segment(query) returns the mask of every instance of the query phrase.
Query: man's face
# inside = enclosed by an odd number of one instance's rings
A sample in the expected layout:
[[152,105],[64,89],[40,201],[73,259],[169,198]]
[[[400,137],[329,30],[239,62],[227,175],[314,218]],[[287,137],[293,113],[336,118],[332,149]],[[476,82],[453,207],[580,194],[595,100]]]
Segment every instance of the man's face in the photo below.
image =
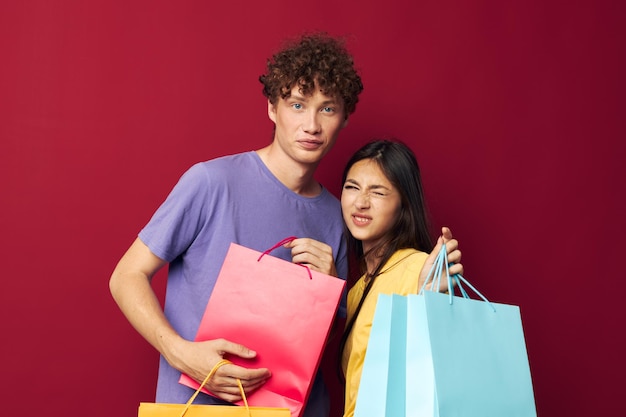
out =
[[342,100],[324,95],[318,88],[312,95],[305,96],[300,93],[297,85],[291,89],[291,95],[285,99],[279,98],[275,106],[268,102],[268,116],[276,125],[274,140],[289,157],[301,164],[317,164],[322,158],[333,146],[341,129],[347,125],[347,121]]

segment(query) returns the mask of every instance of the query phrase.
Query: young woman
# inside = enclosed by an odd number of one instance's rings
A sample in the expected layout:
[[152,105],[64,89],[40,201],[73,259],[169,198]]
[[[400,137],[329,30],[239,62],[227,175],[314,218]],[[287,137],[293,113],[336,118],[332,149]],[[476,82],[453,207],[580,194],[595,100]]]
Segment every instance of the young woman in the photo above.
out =
[[434,249],[430,238],[419,168],[413,152],[405,145],[395,141],[379,140],[370,143],[358,150],[349,161],[344,171],[341,201],[343,216],[348,232],[349,247],[358,261],[362,276],[349,291],[347,302],[348,313],[346,326],[341,345],[341,362],[346,381],[344,417],[353,417],[363,363],[377,299],[380,293],[405,295],[418,292],[443,243],[446,243],[451,274],[462,273],[461,255],[457,241],[453,239],[450,230],[444,227]]

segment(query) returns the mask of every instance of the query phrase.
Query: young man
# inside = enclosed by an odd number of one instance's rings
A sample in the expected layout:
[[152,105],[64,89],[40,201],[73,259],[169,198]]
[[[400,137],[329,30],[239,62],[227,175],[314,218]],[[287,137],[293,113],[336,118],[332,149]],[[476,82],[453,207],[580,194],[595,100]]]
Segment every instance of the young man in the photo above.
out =
[[[343,227],[339,202],[313,178],[320,161],[332,147],[355,107],[363,87],[351,57],[339,41],[317,33],[303,37],[276,54],[268,61],[267,72],[260,77],[268,103],[268,116],[276,124],[272,144],[258,150],[219,158],[194,165],[186,172],[119,262],[110,278],[110,289],[121,310],[136,329],[161,354],[156,402],[185,403],[194,391],[178,383],[181,371],[200,382],[225,353],[251,359],[257,354],[246,347],[221,339],[202,342],[192,342],[230,243],[234,242],[259,251],[266,250],[287,236],[299,236],[296,240],[272,252],[274,256],[306,265],[320,272],[345,278],[347,274],[346,248],[341,236]],[[236,378],[241,380],[246,391],[251,393],[271,377],[271,369],[249,369],[230,364],[221,367],[206,387],[219,398],[203,395],[195,403],[215,404],[240,400]],[[322,379],[317,375],[304,416],[327,416],[329,411],[328,398]],[[165,306],[162,310],[149,282],[155,273],[168,263],[169,267]],[[232,311],[223,314],[236,314],[237,308],[235,304]],[[346,314],[343,303],[340,314]]]

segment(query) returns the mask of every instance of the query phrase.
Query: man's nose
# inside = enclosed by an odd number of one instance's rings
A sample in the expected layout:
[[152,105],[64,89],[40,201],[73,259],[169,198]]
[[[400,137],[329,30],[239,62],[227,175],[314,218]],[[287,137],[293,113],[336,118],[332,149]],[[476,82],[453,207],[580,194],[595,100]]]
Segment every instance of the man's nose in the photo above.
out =
[[318,119],[319,115],[318,111],[312,111],[307,113],[306,118],[303,124],[303,130],[308,133],[312,134],[319,133],[321,126]]

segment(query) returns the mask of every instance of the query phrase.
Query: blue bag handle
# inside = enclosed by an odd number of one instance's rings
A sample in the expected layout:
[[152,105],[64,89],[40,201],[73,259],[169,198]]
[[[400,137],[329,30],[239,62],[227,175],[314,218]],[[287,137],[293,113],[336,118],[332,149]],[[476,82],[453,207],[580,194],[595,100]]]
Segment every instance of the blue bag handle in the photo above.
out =
[[462,275],[458,274],[450,276],[449,269],[450,262],[448,261],[446,245],[444,242],[440,251],[437,255],[434,263],[428,273],[425,281],[420,289],[419,294],[423,294],[426,289],[426,285],[430,282],[432,282],[432,291],[437,292],[441,284],[441,276],[445,265],[445,274],[447,281],[449,292],[449,301],[451,305],[453,302],[453,297],[454,293],[453,280],[455,281],[464,299],[471,299],[463,287],[462,283],[466,284],[469,288],[491,307],[494,312],[496,311],[495,307],[490,303],[488,299],[466,280]]

